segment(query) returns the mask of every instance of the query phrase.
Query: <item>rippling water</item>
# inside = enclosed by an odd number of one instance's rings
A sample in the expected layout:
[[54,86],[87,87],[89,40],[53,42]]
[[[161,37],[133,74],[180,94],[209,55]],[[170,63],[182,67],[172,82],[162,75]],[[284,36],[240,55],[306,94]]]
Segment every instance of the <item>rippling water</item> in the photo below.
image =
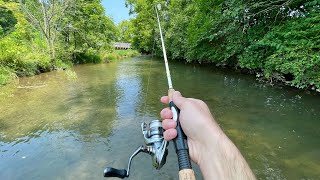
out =
[[[159,60],[150,61],[149,57],[140,57],[107,64],[77,66],[72,70],[78,75],[76,80],[68,78],[65,72],[53,72],[26,78],[21,78],[17,86],[7,86],[0,89],[0,179],[103,179],[102,172],[105,166],[111,166],[119,168],[125,168],[129,157],[136,148],[144,143],[140,128],[141,122],[148,121],[159,118],[159,112],[164,106],[159,102],[159,98],[167,92],[167,84],[163,62]],[[170,63],[174,86],[186,96],[202,99],[207,102],[218,122],[228,135],[240,149],[259,179],[304,179],[320,179],[320,96],[283,88],[266,86],[256,81],[252,77],[208,67],[178,63]],[[171,143],[169,150],[169,154],[166,165],[159,171],[153,169],[150,157],[145,154],[137,156],[133,161],[131,174],[129,179],[178,179],[178,170],[176,156]],[[202,179],[200,172],[196,167],[197,178]],[[148,87],[148,78],[151,82]]]

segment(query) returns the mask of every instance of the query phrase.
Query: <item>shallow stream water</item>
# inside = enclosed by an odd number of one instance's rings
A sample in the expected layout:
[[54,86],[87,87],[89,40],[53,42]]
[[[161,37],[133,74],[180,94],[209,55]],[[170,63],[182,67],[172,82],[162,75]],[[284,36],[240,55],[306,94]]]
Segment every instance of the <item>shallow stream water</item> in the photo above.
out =
[[[112,166],[118,168],[125,168],[129,157],[137,147],[143,144],[143,139],[140,127],[141,122],[159,119],[159,112],[164,106],[159,101],[160,97],[167,93],[167,84],[164,67],[162,60],[150,60],[150,57],[139,57],[106,64],[76,66],[72,70],[77,74],[77,79],[71,78],[63,71],[47,73],[32,77],[21,78],[17,85],[2,87],[0,91],[0,180],[31,179],[102,179],[103,169],[107,166]],[[254,77],[203,66],[172,62],[170,65],[172,73],[174,87],[186,96],[202,99],[208,104],[221,127],[240,149],[252,168],[258,179],[264,179],[311,180],[320,179],[320,96],[285,88],[267,86],[255,80]],[[166,165],[159,171],[152,168],[151,158],[146,154],[139,155],[134,159],[129,179],[178,179],[178,168],[172,142],[169,147],[169,154]],[[197,178],[202,179],[199,169],[195,166]]]

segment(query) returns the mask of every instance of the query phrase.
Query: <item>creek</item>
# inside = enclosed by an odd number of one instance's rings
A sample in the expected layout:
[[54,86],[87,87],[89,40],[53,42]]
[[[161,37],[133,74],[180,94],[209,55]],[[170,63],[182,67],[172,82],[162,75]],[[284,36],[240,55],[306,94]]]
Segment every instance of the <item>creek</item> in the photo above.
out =
[[[17,84],[0,88],[0,179],[6,180],[25,179],[103,179],[103,171],[106,166],[125,168],[129,157],[137,147],[143,144],[143,138],[140,126],[141,122],[159,119],[159,111],[166,106],[159,102],[161,96],[167,93],[167,83],[163,60],[153,60],[149,57],[137,57],[118,61],[107,64],[87,65],[76,66],[71,70],[77,75],[76,79],[68,77],[65,72],[61,71],[46,73],[31,77],[21,78]],[[204,100],[208,105],[220,126],[240,150],[259,179],[286,179],[290,180],[299,179],[320,179],[320,96],[310,94],[289,88],[279,87],[272,87],[256,81],[254,77],[216,68],[178,62],[169,62],[175,89],[181,91],[183,95]],[[150,156],[145,154],[139,155],[133,160],[129,179],[178,179],[177,159],[171,142],[167,162],[160,171],[153,169]],[[203,179],[198,168],[194,165],[198,179]]]

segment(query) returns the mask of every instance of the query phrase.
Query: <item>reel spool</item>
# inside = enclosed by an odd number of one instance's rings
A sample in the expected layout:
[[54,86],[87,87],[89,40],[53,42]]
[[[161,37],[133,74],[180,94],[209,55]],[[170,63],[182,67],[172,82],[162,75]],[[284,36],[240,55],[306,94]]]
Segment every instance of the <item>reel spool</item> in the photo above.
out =
[[166,163],[166,159],[168,154],[168,148],[167,150],[168,143],[165,139],[164,141],[163,134],[164,130],[163,130],[161,121],[157,120],[152,120],[149,124],[143,123],[141,125],[141,129],[144,137],[145,143],[145,145],[139,147],[131,156],[128,163],[127,169],[116,169],[111,167],[107,167],[104,171],[104,177],[113,177],[124,178],[129,177],[131,164],[133,158],[141,152],[143,152],[151,155],[153,163],[154,168],[159,169]]

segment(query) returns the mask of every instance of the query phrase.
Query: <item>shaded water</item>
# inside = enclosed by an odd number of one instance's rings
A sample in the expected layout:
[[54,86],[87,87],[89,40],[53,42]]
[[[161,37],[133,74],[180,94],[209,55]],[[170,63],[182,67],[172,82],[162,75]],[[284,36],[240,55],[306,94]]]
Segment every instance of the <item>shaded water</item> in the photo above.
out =
[[[77,80],[71,80],[67,78],[64,72],[53,72],[27,78],[20,79],[18,88],[8,86],[0,89],[0,179],[103,179],[102,172],[106,165],[125,169],[128,158],[137,147],[143,144],[143,140],[140,128],[141,122],[158,119],[159,112],[164,106],[159,102],[159,98],[167,92],[163,61],[151,61],[151,77],[149,73],[150,58],[129,59],[109,64],[89,65],[78,66],[73,69],[78,76]],[[259,179],[320,179],[320,97],[296,91],[266,86],[257,82],[254,78],[233,73],[195,65],[187,65],[180,63],[170,63],[174,86],[186,96],[202,99],[208,103],[218,122],[228,135],[240,149]],[[131,174],[129,179],[178,179],[176,157],[171,143],[169,150],[169,154],[166,165],[159,171],[153,169],[150,157],[144,154],[136,157],[133,162]],[[202,179],[200,172],[196,169],[197,179]],[[148,87],[148,99],[146,109],[145,107],[147,87]],[[147,86],[149,78],[151,85]]]

